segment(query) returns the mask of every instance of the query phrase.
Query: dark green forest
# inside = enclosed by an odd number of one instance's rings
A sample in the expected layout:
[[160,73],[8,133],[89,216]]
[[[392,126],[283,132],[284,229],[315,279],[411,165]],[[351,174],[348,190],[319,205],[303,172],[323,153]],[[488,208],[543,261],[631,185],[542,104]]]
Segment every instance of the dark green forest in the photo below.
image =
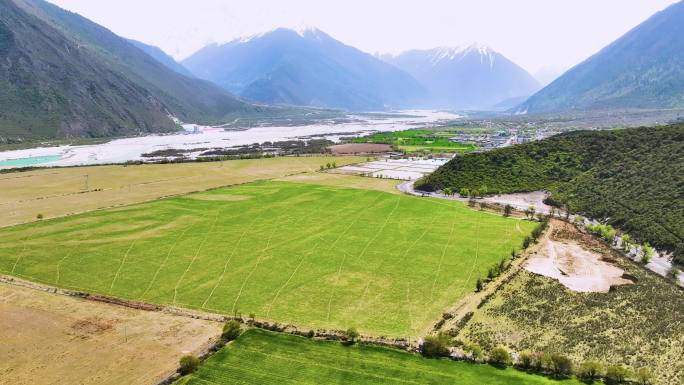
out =
[[677,261],[684,264],[684,124],[663,127],[622,129],[605,131],[578,131],[562,134],[543,140],[475,154],[468,154],[454,159],[417,183],[415,187],[427,191],[439,190],[449,187],[456,192],[465,189],[488,194],[546,190],[552,193],[548,203],[558,206],[566,205],[573,212],[604,220],[642,242],[649,242],[656,247],[674,251]]

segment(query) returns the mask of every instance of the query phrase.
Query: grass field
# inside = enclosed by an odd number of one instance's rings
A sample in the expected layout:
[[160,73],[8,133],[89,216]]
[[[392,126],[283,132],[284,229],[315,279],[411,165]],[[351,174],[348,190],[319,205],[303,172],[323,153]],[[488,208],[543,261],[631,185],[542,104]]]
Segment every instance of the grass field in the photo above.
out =
[[476,149],[475,145],[448,141],[450,137],[456,133],[450,132],[437,132],[432,130],[418,129],[401,131],[378,133],[365,137],[354,139],[354,142],[361,143],[382,143],[395,145],[400,149],[409,152],[429,152],[452,153],[461,153],[470,152]]
[[556,381],[545,377],[533,375],[511,369],[500,369],[487,365],[422,358],[418,355],[380,347],[358,345],[344,346],[336,342],[310,340],[302,337],[253,329],[246,332],[238,339],[204,362],[197,372],[178,381],[175,385],[240,384],[409,384],[508,385],[547,385],[557,384],[578,385],[583,384],[575,380]]
[[[118,165],[45,169],[26,172],[0,174],[0,226],[29,222],[36,219],[37,214],[42,214],[47,218],[151,200],[170,195],[181,194],[234,184],[264,179],[277,178],[297,173],[317,171],[320,166],[333,161],[339,166],[362,161],[362,157],[279,157],[264,159],[238,160],[219,162],[168,164],[152,164],[128,166]],[[86,190],[86,175],[88,175],[88,190]]]
[[521,244],[522,238],[532,230],[533,223],[472,210],[460,203],[391,194],[384,192],[285,182],[257,182],[238,186],[1,229],[0,234],[0,272],[54,285],[132,299],[230,314],[255,314],[257,318],[291,323],[314,328],[342,328],[356,326],[364,333],[402,337],[422,335],[447,307],[472,291],[477,277]]
[[0,385],[43,385],[66,384],[95,385],[147,385],[156,383],[175,371],[180,357],[189,352],[197,353],[219,335],[221,325],[215,322],[179,317],[159,312],[151,312],[74,298],[23,287],[0,283]]

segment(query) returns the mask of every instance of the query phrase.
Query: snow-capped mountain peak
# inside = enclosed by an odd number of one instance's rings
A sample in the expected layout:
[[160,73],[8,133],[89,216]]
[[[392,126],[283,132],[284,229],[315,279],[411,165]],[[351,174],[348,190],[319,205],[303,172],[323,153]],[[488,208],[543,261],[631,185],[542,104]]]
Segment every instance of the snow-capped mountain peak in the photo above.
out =
[[479,43],[475,43],[470,45],[457,47],[440,47],[433,50],[430,60],[430,63],[434,66],[445,60],[453,61],[454,60],[459,60],[470,54],[478,54],[480,57],[481,63],[488,61],[491,69],[495,63],[496,52],[488,46]]

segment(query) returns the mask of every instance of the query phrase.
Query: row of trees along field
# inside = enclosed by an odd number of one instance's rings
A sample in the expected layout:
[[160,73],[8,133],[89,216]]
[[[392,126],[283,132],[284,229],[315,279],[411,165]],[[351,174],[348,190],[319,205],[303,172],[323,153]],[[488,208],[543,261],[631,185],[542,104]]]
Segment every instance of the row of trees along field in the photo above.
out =
[[498,367],[514,366],[518,369],[533,373],[547,374],[559,379],[568,378],[574,375],[590,384],[597,380],[602,379],[609,384],[621,384],[634,381],[639,384],[646,385],[652,384],[653,374],[647,367],[631,368],[620,364],[605,365],[600,362],[591,360],[576,364],[567,356],[558,352],[539,352],[523,351],[516,355],[512,354],[508,349],[502,346],[493,347],[486,355],[480,346],[474,343],[464,343],[460,341],[453,341],[446,333],[440,332],[435,335],[427,336],[421,346],[421,353],[428,357],[445,357],[450,355],[450,346],[456,346],[466,354],[467,359],[477,362],[485,362]]
[[456,158],[415,184],[417,188],[426,191],[449,189],[453,191],[477,191],[491,194],[547,190],[552,194],[547,203],[558,206],[566,206],[571,210],[606,222],[630,234],[640,242],[647,242],[658,248],[673,251],[678,262],[684,264],[684,160],[684,124],[662,126],[600,131],[578,131],[566,133],[542,140],[475,154],[469,154]]

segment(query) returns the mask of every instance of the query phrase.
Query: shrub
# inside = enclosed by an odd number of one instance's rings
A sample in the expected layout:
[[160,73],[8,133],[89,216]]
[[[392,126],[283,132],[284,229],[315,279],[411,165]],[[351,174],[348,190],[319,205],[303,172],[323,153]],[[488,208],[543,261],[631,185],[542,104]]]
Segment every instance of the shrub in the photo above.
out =
[[179,362],[180,363],[179,372],[182,375],[193,373],[198,367],[200,362],[196,356],[192,355],[186,355],[181,358]]
[[44,218],[43,214],[42,213],[38,213],[36,217],[39,221],[40,220]]
[[480,278],[478,278],[476,282],[476,291],[478,292],[482,291],[484,287],[484,283],[482,279]]
[[231,341],[237,338],[242,332],[240,324],[237,320],[230,320],[224,325],[222,335],[222,339],[226,341]]
[[502,346],[497,346],[490,351],[489,358],[490,363],[494,365],[501,366],[507,366],[511,364],[511,356],[507,349]]
[[603,366],[597,361],[584,361],[580,366],[578,371],[578,375],[580,378],[592,381],[596,379],[602,375],[603,371]]
[[524,351],[519,354],[517,361],[517,365],[521,368],[526,370],[531,368],[533,363],[533,354],[529,351]]
[[306,336],[309,338],[313,338],[315,335],[315,334],[314,330],[310,330],[308,331]]
[[606,379],[611,383],[615,383],[620,384],[624,383],[626,379],[630,375],[629,369],[621,365],[612,365],[607,368],[606,373]]
[[508,217],[511,215],[513,208],[510,204],[506,204],[504,207],[503,215],[506,217]]
[[635,373],[635,377],[638,383],[642,385],[648,385],[652,383],[653,376],[651,372],[648,368],[644,367],[640,367],[642,368],[637,369]]
[[678,267],[673,265],[672,265],[667,274],[669,278],[673,279],[677,279],[679,277],[680,271]]
[[558,353],[554,353],[551,355],[552,369],[555,375],[560,376],[569,376],[572,372],[572,361],[566,356],[562,354]]
[[523,249],[525,249],[529,247],[532,241],[532,240],[529,236],[525,236],[525,237],[522,244]]
[[483,354],[482,348],[476,343],[471,343],[464,348],[465,351],[470,354],[471,358],[476,361],[482,360],[484,355]]
[[449,347],[451,340],[449,336],[443,332],[439,332],[437,335],[427,336],[425,337],[422,345],[421,346],[421,352],[424,356],[429,357],[440,357],[449,355]]

